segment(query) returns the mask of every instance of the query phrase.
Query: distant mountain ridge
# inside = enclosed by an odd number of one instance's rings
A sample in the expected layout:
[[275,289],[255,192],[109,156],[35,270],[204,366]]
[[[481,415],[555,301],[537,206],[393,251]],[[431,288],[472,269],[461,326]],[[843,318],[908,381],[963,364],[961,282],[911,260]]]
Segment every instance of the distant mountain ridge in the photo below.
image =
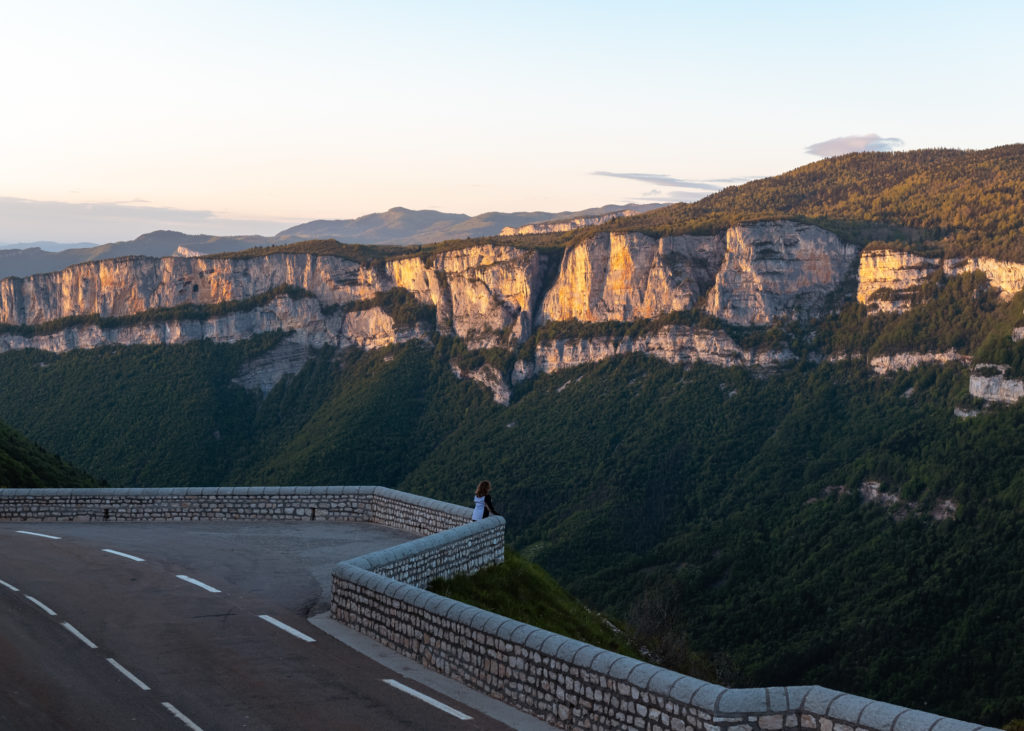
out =
[[[285,229],[274,236],[244,235],[226,237],[161,230],[144,234],[133,240],[90,246],[79,245],[60,251],[50,251],[37,246],[0,248],[0,279],[57,271],[76,264],[125,256],[175,257],[179,247],[206,254],[217,254],[315,239],[334,239],[347,243],[393,245],[421,245],[449,240],[497,235],[504,229],[570,218],[602,216],[625,210],[627,206],[607,205],[575,212],[490,212],[473,216],[429,210],[414,210],[398,207],[352,219],[315,220]],[[630,206],[629,210],[647,210],[653,206]]]

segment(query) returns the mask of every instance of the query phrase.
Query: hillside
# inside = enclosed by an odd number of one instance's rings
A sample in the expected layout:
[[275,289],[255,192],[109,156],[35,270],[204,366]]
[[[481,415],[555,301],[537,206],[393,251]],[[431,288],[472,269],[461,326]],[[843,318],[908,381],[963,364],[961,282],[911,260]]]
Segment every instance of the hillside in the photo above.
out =
[[1024,463],[1016,445],[1024,438],[1024,209],[1024,145],[977,152],[942,150],[845,156],[727,190],[706,199],[576,231],[385,249],[318,241],[194,259],[118,259],[0,284],[0,413],[1,419],[92,473],[117,485],[380,484],[465,504],[480,478],[491,478],[514,545],[595,608],[627,621],[667,664],[736,686],[813,683],[991,725],[1024,717],[1024,625],[1018,609],[1024,596]]
[[615,230],[640,230],[659,235],[712,232],[740,222],[782,218],[804,220],[832,230],[853,243],[896,242],[902,247],[930,254],[940,251],[947,256],[987,256],[1024,262],[1024,145],[1018,144],[978,151],[945,149],[860,153],[828,158],[779,175],[728,188],[690,204],[680,204],[609,224]]
[[97,487],[97,482],[81,471],[64,462],[61,458],[47,452],[37,445],[29,441],[9,427],[0,422],[0,487],[11,488],[38,488]]

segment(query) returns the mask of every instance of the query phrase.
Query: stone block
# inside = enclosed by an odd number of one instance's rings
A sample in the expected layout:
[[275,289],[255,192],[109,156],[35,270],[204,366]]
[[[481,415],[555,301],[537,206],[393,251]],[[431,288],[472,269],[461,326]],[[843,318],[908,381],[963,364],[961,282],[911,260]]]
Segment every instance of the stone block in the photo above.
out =
[[915,710],[909,710],[899,715],[894,721],[892,727],[893,731],[929,731],[941,718],[933,714]]
[[803,711],[819,715],[826,715],[828,709],[831,703],[837,698],[843,694],[839,692],[819,686],[812,686],[803,700],[802,707]]
[[754,688],[750,689],[728,689],[720,695],[715,709],[716,715],[742,715],[766,713],[768,709],[766,690],[762,688]]
[[655,670],[654,674],[649,677],[646,684],[646,689],[651,693],[661,698],[667,699],[672,686],[682,677],[677,672],[658,667],[652,666]]
[[871,701],[863,710],[858,721],[858,725],[879,731],[891,731],[893,723],[898,716],[907,710],[903,707],[878,701]]
[[828,707],[827,714],[833,721],[842,722],[856,726],[863,710],[872,702],[868,699],[853,695],[847,695],[843,694],[836,698]]
[[642,663],[635,659],[620,655],[611,665],[608,671],[608,675],[616,680],[623,681],[627,681],[630,675],[637,665]]
[[726,690],[720,686],[711,684],[706,684],[693,695],[691,705],[695,706],[700,709],[714,713],[719,698]]
[[693,700],[698,691],[710,685],[720,691],[724,689],[719,686],[710,684],[705,681],[685,675],[680,675],[678,680],[673,684],[669,692],[669,698],[685,706],[693,705]]
[[973,731],[985,728],[978,725],[949,718],[942,718],[932,727],[932,731]]

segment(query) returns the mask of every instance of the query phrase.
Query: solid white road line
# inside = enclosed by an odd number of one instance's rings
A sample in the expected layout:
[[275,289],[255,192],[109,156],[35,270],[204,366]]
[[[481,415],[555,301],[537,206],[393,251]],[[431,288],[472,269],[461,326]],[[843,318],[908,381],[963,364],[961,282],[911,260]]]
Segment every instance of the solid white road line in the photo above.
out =
[[14,592],[18,592],[19,590],[18,588],[2,580],[0,580],[0,585],[4,586],[5,587]]
[[201,727],[200,727],[193,722],[170,703],[168,702],[163,702],[162,705],[173,715],[184,723],[192,731],[202,731]]
[[257,615],[263,620],[273,625],[306,642],[315,642],[315,639],[291,627],[268,615]]
[[221,593],[220,590],[213,587],[202,582],[187,576],[188,575],[176,575],[177,578],[200,587],[212,593]]
[[145,691],[149,691],[150,687],[143,682],[136,676],[126,669],[113,658],[107,658],[108,663],[109,663],[127,678],[134,683],[140,688]]
[[138,557],[125,553],[111,549],[101,549],[102,551],[138,562],[144,562],[145,559]]
[[34,536],[41,537],[53,540],[60,540],[61,537],[45,534],[29,531],[22,530],[18,530],[17,533]]
[[46,605],[37,599],[33,597],[26,594],[25,598],[39,607],[50,616],[56,616],[57,613]]
[[97,649],[97,645],[92,642],[68,622],[63,622],[62,626],[79,639],[91,649]]
[[471,720],[472,717],[465,714],[441,702],[436,700],[397,681],[392,679],[384,679],[384,682],[443,711],[455,717],[460,720]]

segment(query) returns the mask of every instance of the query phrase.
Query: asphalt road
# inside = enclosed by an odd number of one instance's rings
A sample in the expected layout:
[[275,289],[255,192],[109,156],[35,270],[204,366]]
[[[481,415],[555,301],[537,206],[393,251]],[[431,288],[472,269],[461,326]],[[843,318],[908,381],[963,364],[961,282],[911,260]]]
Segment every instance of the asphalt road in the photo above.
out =
[[305,619],[326,606],[331,566],[338,561],[410,539],[407,533],[365,524],[265,523],[144,524],[0,523],[0,729],[278,729],[490,729],[511,727],[480,712],[466,696],[455,700],[420,682],[423,676],[405,677],[344,645]]

